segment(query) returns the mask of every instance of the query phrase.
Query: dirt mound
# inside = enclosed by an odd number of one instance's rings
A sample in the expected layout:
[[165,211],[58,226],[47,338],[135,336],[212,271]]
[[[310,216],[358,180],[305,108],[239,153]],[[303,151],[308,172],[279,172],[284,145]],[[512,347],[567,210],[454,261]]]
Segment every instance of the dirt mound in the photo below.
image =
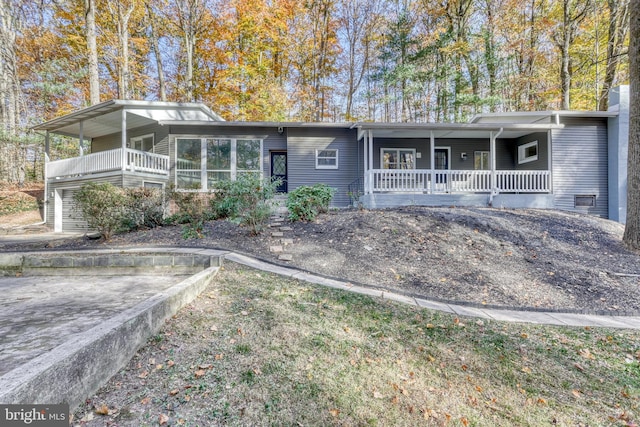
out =
[[[285,264],[312,272],[374,287],[435,300],[462,302],[482,306],[613,314],[640,314],[640,255],[626,249],[621,242],[623,226],[615,222],[578,214],[538,210],[506,210],[486,208],[429,208],[411,207],[385,210],[341,210],[322,215],[313,223],[289,223],[284,237],[293,241],[283,249],[294,258]],[[281,237],[272,237],[269,232],[253,238],[246,230],[226,221],[207,222],[203,239],[183,240],[181,227],[165,227],[117,236],[110,242],[77,241],[68,243],[64,247],[155,245],[194,246],[234,250],[279,263],[278,254],[270,251],[272,245],[281,245]]]

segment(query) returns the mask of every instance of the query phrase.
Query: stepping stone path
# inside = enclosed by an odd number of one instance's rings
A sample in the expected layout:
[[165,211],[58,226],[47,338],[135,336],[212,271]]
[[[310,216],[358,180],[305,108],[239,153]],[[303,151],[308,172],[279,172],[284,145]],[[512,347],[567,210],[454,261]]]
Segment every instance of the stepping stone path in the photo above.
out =
[[273,200],[273,215],[271,216],[269,226],[272,243],[269,248],[270,252],[274,254],[278,254],[278,259],[282,261],[293,261],[293,254],[287,252],[293,243],[293,238],[287,237],[285,232],[291,232],[293,229],[285,224],[286,219],[288,212],[285,205],[286,197],[276,196]]

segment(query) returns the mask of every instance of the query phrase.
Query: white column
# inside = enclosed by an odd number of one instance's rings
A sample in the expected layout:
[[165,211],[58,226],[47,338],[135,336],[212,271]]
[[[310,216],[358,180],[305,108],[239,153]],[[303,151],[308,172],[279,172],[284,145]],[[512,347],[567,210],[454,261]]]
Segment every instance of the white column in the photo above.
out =
[[374,169],[373,154],[373,131],[369,129],[368,134],[368,154],[369,158],[368,163],[370,167],[369,177],[370,175],[369,184],[369,192],[373,194],[373,189],[374,185],[373,180],[373,174],[370,170]]
[[370,167],[368,163],[368,139],[369,131],[366,132],[363,138],[363,175],[364,179],[363,186],[364,194],[369,194],[369,171]]
[[496,178],[496,166],[495,143],[495,136],[492,130],[490,133],[490,158],[491,180],[491,187],[490,191],[493,192],[497,185]]
[[433,194],[435,190],[435,141],[434,132],[430,130],[430,170],[431,168],[430,177],[430,193]]
[[127,155],[126,151],[127,145],[127,131],[126,133],[127,125],[127,111],[123,107],[121,115],[121,134],[122,156],[121,154],[122,171],[126,170],[126,163]]
[[79,126],[79,148],[80,156],[84,155],[83,139],[83,127],[84,121],[80,121]]

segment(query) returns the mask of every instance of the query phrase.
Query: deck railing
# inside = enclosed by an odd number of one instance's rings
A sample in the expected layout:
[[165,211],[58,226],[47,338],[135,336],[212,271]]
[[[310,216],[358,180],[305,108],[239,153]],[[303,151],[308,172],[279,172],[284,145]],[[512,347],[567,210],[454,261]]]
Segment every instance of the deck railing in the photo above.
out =
[[66,177],[78,176],[118,170],[124,170],[153,173],[163,175],[168,175],[169,171],[169,157],[162,155],[131,149],[125,149],[124,154],[122,148],[83,155],[79,157],[48,162],[47,167],[47,178]]
[[495,185],[491,183],[493,179],[492,172],[488,170],[400,170],[374,169],[367,172],[368,181],[365,185],[365,192],[411,192],[434,193],[489,193],[494,189],[499,192],[518,193],[550,193],[550,171],[521,171],[505,170],[495,171]]

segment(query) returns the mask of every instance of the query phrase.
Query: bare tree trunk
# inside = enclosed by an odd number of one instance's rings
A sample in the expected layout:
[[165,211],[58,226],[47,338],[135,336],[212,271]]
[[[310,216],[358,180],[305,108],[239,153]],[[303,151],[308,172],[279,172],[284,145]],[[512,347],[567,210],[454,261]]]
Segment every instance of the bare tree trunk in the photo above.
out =
[[155,57],[158,77],[159,91],[159,96],[161,101],[167,101],[166,90],[166,86],[163,66],[161,59],[161,53],[159,47],[158,37],[156,22],[157,15],[153,11],[150,3],[146,1],[147,15],[149,22],[149,26],[151,33],[151,44]]
[[96,29],[95,12],[95,0],[85,0],[86,41],[87,45],[88,53],[89,82],[90,104],[93,105],[100,103],[99,71],[98,68],[98,61]]
[[19,113],[18,104],[20,96],[20,90],[17,72],[17,61],[15,48],[16,38],[17,14],[10,3],[4,0],[0,0],[0,109],[2,109],[2,125],[9,134],[16,134],[19,126]]
[[194,59],[197,37],[201,30],[200,30],[206,23],[201,21],[204,17],[204,4],[199,0],[180,0],[176,2],[176,7],[178,24],[178,28],[181,33],[183,40],[186,59],[185,94],[186,100],[191,102],[195,101],[194,68]]
[[632,248],[640,250],[640,0],[630,0],[630,27],[629,58],[630,80],[630,100],[629,133],[627,183],[627,207],[626,224],[623,241]]
[[573,72],[571,65],[571,58],[570,49],[575,39],[576,32],[580,24],[587,16],[590,6],[590,2],[583,2],[583,0],[563,0],[563,20],[560,35],[554,37],[556,43],[561,52],[561,67],[560,74],[561,86],[562,110],[570,110],[570,91],[572,82]]
[[629,5],[628,0],[608,0],[607,2],[610,12],[607,43],[606,70],[602,88],[599,96],[598,109],[605,112],[608,108],[609,92],[616,76],[618,65],[621,61],[625,38],[628,31],[629,19]]
[[133,2],[125,6],[121,0],[110,0],[107,3],[111,15],[116,17],[116,24],[118,39],[120,45],[117,60],[118,66],[117,70],[118,74],[118,99],[129,99],[130,94],[129,45],[129,20],[134,9],[135,3]]

